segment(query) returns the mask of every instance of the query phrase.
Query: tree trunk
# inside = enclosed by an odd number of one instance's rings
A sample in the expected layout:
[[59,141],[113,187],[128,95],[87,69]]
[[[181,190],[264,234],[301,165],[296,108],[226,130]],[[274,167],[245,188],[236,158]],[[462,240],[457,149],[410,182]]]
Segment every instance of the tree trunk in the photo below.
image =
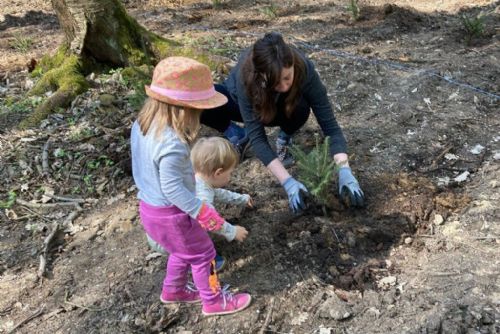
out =
[[66,37],[70,52],[86,59],[92,59],[99,63],[103,63],[115,67],[122,67],[140,64],[155,55],[152,49],[152,40],[155,36],[139,25],[134,19],[127,15],[126,11],[119,0],[52,0],[52,4]]

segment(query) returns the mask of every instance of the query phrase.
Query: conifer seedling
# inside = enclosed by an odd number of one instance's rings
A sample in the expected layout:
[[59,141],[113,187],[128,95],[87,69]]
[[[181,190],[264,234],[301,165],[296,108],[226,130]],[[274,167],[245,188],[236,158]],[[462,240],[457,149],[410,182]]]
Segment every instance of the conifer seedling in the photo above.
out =
[[330,154],[330,138],[326,137],[321,143],[319,135],[315,134],[315,147],[309,153],[305,153],[300,147],[294,145],[291,149],[292,154],[295,159],[299,178],[307,188],[314,201],[322,206],[323,213],[326,215],[326,209],[329,205],[329,198],[331,198],[332,183],[336,170],[336,165]]

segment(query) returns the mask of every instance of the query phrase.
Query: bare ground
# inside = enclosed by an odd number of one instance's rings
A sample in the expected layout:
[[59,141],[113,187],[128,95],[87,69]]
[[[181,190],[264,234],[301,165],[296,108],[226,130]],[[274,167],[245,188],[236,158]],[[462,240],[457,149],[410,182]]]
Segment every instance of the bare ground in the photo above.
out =
[[[235,59],[238,53],[264,31],[279,30],[314,60],[328,90],[338,119],[348,139],[352,165],[369,200],[366,210],[347,210],[334,199],[327,217],[311,213],[295,218],[288,212],[285,194],[256,158],[247,159],[237,168],[230,188],[254,195],[257,210],[240,213],[228,209],[225,214],[250,230],[250,237],[241,246],[216,240],[217,250],[230,260],[220,279],[234,287],[252,293],[254,301],[247,311],[231,316],[203,318],[198,308],[160,305],[159,296],[166,258],[149,251],[138,217],[128,158],[128,130],[136,111],[130,106],[130,92],[116,74],[95,76],[91,90],[80,97],[73,106],[49,118],[40,128],[22,132],[15,127],[37,102],[22,95],[31,84],[25,63],[55,49],[62,37],[49,2],[3,2],[0,23],[0,96],[1,200],[5,203],[11,190],[22,200],[0,214],[0,332],[5,333],[176,333],[184,331],[198,333],[500,333],[499,228],[500,179],[499,46],[499,2],[489,1],[391,1],[360,1],[360,19],[355,22],[347,9],[347,2],[320,1],[252,2],[233,0],[214,10],[211,1],[126,1],[126,7],[143,25],[163,35]],[[485,12],[485,33],[467,45],[460,15],[474,16]],[[54,221],[61,227],[48,250],[47,279],[36,278],[45,238],[53,231]],[[296,139],[305,149],[313,145],[317,124],[312,119]],[[83,203],[61,207],[63,200],[52,195],[88,199]],[[24,37],[32,40],[26,51],[19,48]],[[113,103],[104,103],[103,93],[113,95]],[[49,169],[43,167],[43,153],[48,153]],[[54,207],[34,207],[34,203],[58,204]]]

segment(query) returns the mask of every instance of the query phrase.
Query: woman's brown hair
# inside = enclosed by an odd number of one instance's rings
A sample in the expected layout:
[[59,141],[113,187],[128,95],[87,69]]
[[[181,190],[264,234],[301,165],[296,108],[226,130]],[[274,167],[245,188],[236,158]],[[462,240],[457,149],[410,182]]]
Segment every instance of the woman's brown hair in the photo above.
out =
[[140,126],[141,132],[146,136],[150,131],[154,131],[155,138],[160,138],[162,133],[167,126],[172,127],[182,141],[189,144],[193,142],[197,135],[200,128],[200,115],[202,110],[181,107],[165,103],[149,97],[140,111],[137,119]]
[[275,118],[277,111],[275,99],[276,94],[275,88],[280,82],[282,69],[294,66],[294,77],[292,85],[285,100],[285,114],[288,118],[292,114],[297,104],[300,97],[300,89],[302,81],[305,76],[305,64],[298,51],[286,44],[280,34],[275,32],[271,32],[255,42],[253,48],[244,61],[242,68],[242,77],[248,98],[250,98],[255,110],[264,124],[268,124]]

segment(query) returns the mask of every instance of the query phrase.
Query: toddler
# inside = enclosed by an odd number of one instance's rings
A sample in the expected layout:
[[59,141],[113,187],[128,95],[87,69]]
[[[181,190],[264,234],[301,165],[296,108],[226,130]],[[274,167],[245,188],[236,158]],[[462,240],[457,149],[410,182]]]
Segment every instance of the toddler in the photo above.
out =
[[[253,205],[250,195],[233,192],[222,188],[230,182],[231,175],[239,160],[239,155],[228,140],[220,137],[200,138],[193,147],[191,153],[191,159],[195,173],[196,179],[196,196],[200,199],[213,206],[218,202],[237,205],[245,205],[251,208]],[[234,226],[225,220],[222,228],[214,233],[219,234],[225,237],[227,241],[231,241],[235,240],[242,242],[247,236],[248,232],[244,227],[238,226]],[[216,255],[216,262],[223,261],[222,257]]]

